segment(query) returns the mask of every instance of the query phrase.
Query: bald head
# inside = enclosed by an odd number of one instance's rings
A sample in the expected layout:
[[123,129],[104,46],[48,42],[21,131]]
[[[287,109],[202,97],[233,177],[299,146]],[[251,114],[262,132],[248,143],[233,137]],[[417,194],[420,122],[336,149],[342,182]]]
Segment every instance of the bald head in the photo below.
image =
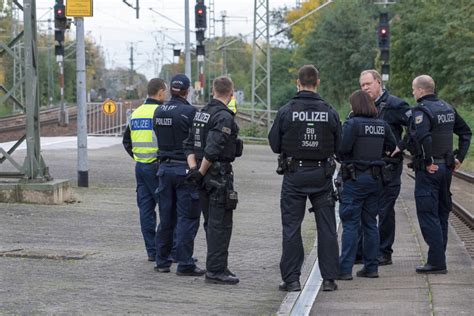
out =
[[415,98],[417,100],[426,95],[435,93],[435,83],[433,79],[428,75],[420,75],[414,79],[412,83],[413,95]]

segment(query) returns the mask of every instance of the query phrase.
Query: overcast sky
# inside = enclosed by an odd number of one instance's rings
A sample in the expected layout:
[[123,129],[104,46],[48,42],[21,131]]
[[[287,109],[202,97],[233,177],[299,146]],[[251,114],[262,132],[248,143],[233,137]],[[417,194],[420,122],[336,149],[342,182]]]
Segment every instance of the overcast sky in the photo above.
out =
[[[158,32],[163,30],[166,34],[163,59],[164,63],[169,63],[172,59],[172,51],[170,43],[184,43],[184,32],[174,21],[179,24],[184,25],[184,6],[185,0],[140,0],[140,17],[137,21],[135,11],[120,0],[94,0],[94,17],[85,18],[85,31],[87,35],[95,39],[96,43],[102,46],[106,59],[107,67],[114,67],[121,66],[129,68],[130,64],[130,45],[134,45],[136,53],[134,57],[136,70],[146,75],[148,79],[155,76],[156,67],[152,59],[161,61],[161,50],[156,47],[161,46],[163,36]],[[216,19],[220,19],[221,12],[225,10],[227,14],[226,32],[227,36],[251,33],[253,29],[253,14],[254,0],[215,0]],[[46,20],[54,17],[51,8],[55,4],[54,0],[37,0],[37,20]],[[286,6],[292,7],[296,4],[296,0],[269,0],[271,9]],[[190,8],[190,23],[192,30],[194,27],[194,10],[195,0],[189,0]],[[222,36],[222,23],[216,22],[216,36]],[[168,17],[170,21],[148,9],[150,8]],[[71,38],[75,36],[75,28],[73,26],[70,31]],[[47,22],[38,27],[43,30],[47,30]],[[191,33],[191,43],[195,43],[195,34]],[[135,4],[135,0],[128,0],[129,3]],[[184,48],[184,45],[177,45],[176,48]],[[251,42],[251,35],[246,38]],[[206,0],[206,5],[210,2]]]

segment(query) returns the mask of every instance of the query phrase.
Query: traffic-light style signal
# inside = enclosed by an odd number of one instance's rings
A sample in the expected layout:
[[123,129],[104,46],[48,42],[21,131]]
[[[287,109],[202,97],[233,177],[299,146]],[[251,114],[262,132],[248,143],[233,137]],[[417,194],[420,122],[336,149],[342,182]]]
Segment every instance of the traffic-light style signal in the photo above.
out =
[[196,41],[200,43],[202,43],[204,40],[205,39],[204,30],[196,30]]
[[203,45],[197,45],[196,48],[196,55],[199,56],[205,56],[205,46]]
[[63,3],[59,2],[55,4],[54,9],[54,16],[55,28],[57,29],[61,29],[63,30],[67,28],[67,19],[65,13],[65,7]]
[[389,63],[390,34],[390,30],[388,17],[388,13],[380,13],[380,19],[378,28],[377,32],[378,42],[378,46],[380,50],[380,58],[383,64]]
[[198,29],[206,29],[207,27],[207,16],[206,9],[207,9],[203,2],[204,1],[198,1],[195,6],[195,28]]

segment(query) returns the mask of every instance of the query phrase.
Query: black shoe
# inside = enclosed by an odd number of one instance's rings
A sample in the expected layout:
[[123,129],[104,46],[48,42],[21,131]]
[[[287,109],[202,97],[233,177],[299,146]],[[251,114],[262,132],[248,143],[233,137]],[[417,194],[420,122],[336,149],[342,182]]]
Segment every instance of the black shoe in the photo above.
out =
[[[323,291],[334,291],[338,289],[338,287],[334,280],[323,280],[323,285],[322,287]],[[352,280],[352,277],[351,278]]]
[[[178,262],[176,258],[174,257],[169,257],[169,261],[170,259],[172,263],[176,263]],[[197,257],[195,257],[193,256],[192,258],[195,263],[199,261],[198,260]],[[153,261],[155,261],[154,259]]]
[[364,267],[363,269],[362,269],[355,274],[359,277],[373,278],[377,278],[379,277],[378,272],[374,271],[375,272],[367,272]]
[[178,271],[175,273],[179,276],[201,276],[205,274],[206,272],[206,270],[204,269],[198,268],[200,267],[195,266],[194,269],[186,271]]
[[236,277],[236,275],[227,268],[226,267],[225,272],[226,274],[232,276],[232,277]]
[[170,272],[170,268],[168,267],[156,267],[155,265],[154,270],[154,271],[162,273],[168,273]]
[[279,289],[280,291],[295,292],[301,291],[301,286],[299,281],[295,281],[287,283],[288,282],[282,281],[279,285]]
[[382,256],[384,255],[377,257],[378,263],[379,266],[390,265],[392,264],[392,260],[390,256]]
[[427,264],[419,266],[416,267],[416,271],[417,273],[428,274],[447,274],[447,270],[446,267],[439,267],[431,266],[433,265],[427,263]]
[[239,283],[239,279],[237,277],[226,274],[226,272],[213,273],[211,272],[206,272],[205,281],[206,283],[219,284],[227,284],[231,285]]
[[336,280],[344,280],[346,281],[353,280],[353,278],[351,274],[339,274],[336,278]]
[[155,257],[153,256],[148,256],[148,261],[153,262],[155,261]]

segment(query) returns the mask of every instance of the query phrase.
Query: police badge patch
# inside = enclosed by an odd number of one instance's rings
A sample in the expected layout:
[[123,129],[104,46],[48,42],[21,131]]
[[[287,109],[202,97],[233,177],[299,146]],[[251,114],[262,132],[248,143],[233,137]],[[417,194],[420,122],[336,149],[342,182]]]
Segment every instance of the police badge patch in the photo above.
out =
[[230,135],[231,133],[231,129],[227,127],[223,127],[222,130],[223,133]]
[[419,124],[422,123],[423,119],[423,114],[420,114],[416,116],[415,119],[415,124]]

